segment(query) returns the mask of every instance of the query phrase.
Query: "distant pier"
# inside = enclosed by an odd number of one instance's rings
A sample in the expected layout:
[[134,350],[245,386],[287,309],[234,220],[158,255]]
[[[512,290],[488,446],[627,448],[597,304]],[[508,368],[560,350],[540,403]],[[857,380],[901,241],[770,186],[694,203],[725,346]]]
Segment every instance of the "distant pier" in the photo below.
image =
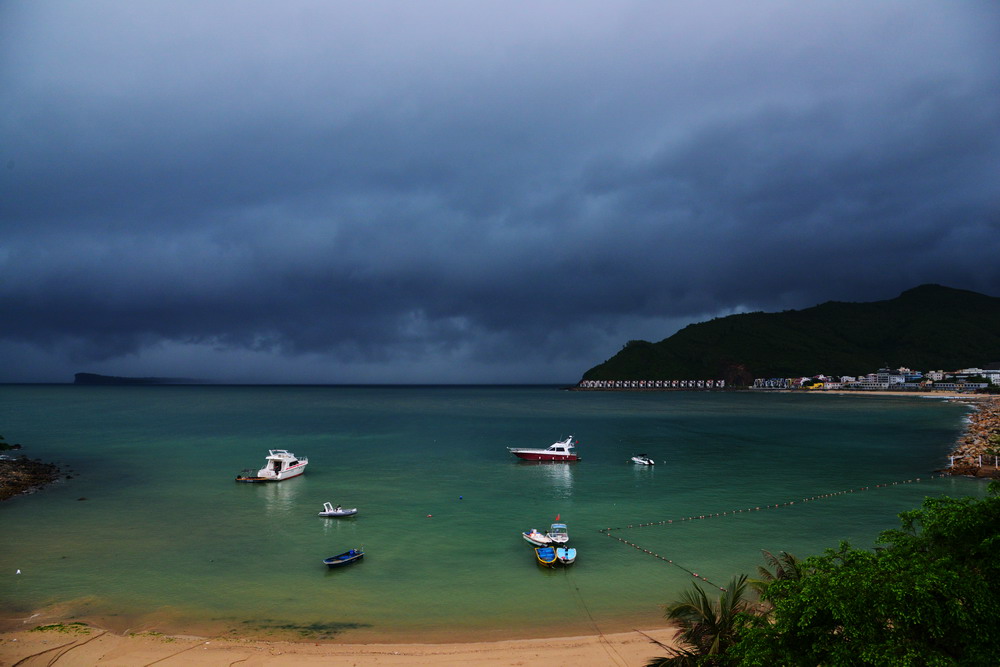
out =
[[686,390],[690,391],[719,390],[727,388],[725,380],[707,379],[709,380],[584,380],[569,389],[587,391],[655,391]]

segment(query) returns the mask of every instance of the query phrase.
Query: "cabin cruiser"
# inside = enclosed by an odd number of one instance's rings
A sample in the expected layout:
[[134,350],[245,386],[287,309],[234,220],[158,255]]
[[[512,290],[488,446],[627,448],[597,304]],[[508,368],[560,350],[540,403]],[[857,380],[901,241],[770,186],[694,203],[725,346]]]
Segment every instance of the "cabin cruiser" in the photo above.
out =
[[308,463],[308,458],[298,458],[293,454],[283,449],[271,449],[266,459],[265,465],[254,474],[252,470],[245,470],[236,477],[236,481],[249,482],[282,481],[302,474]]
[[564,440],[556,442],[544,449],[522,448],[508,448],[509,451],[520,459],[532,461],[577,461],[579,459],[575,451],[575,445],[572,435]]

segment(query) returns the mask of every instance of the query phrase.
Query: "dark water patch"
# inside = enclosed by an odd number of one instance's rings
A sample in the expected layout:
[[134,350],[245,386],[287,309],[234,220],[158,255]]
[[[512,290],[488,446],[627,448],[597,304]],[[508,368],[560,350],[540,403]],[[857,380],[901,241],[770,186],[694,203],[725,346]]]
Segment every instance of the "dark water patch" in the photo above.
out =
[[284,633],[294,633],[301,637],[321,639],[331,639],[346,631],[367,628],[372,624],[351,622],[316,622],[304,624],[287,621],[280,621],[272,619],[258,619],[256,620],[246,620],[242,622],[245,627],[257,631],[262,631]]

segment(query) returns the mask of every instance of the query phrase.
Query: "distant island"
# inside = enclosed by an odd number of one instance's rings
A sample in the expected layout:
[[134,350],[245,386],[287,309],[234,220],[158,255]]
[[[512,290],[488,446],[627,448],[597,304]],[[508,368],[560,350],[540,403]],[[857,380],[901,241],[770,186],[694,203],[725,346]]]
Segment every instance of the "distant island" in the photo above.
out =
[[828,302],[811,308],[773,313],[758,312],[733,315],[688,326],[658,343],[639,340],[628,341],[616,355],[585,372],[580,384],[590,381],[671,380],[723,380],[726,387],[751,386],[757,378],[811,376],[820,373],[835,375],[860,375],[877,368],[907,366],[915,368],[952,370],[1000,360],[1000,298],[928,283],[906,291],[894,299],[866,303]]
[[89,373],[76,373],[74,377],[74,384],[81,385],[154,385],[177,384],[205,384],[207,381],[186,378],[148,377],[127,377],[111,376]]

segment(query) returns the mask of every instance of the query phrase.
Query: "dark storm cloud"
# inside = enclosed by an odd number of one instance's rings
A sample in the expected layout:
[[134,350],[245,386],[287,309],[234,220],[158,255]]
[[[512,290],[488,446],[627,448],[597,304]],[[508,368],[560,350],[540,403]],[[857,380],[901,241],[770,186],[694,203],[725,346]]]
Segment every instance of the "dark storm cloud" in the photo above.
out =
[[879,300],[926,281],[1000,295],[995,249],[1000,241],[1000,138],[999,11],[991,3],[825,3],[515,4],[451,3],[215,3],[72,4],[14,2],[0,10],[0,89],[8,103],[0,118],[0,307],[5,323],[0,343],[8,380],[65,379],[74,371],[286,381],[571,381],[632,338],[662,339],[688,322],[744,310],[804,307],[826,300]]

